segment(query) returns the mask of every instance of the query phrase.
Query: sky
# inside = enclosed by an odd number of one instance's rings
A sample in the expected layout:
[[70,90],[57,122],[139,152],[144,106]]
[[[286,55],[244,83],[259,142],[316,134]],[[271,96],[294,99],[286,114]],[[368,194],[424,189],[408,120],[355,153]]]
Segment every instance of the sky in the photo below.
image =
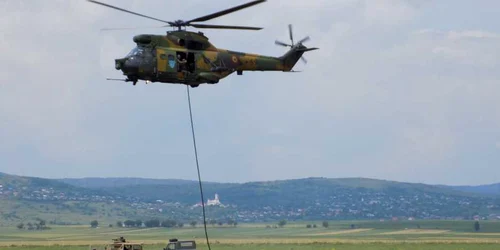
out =
[[[500,182],[500,70],[500,2],[495,0],[470,1],[466,0],[270,0],[256,6],[206,23],[265,27],[260,31],[202,30],[216,47],[273,56],[283,55],[287,49],[275,45],[274,40],[288,41],[287,24],[293,24],[296,41],[308,35],[312,38],[304,45],[321,49],[305,54],[308,64],[299,61],[294,68],[302,73],[264,72],[244,72],[244,76],[232,75],[215,85],[204,85],[190,90],[202,178],[207,181],[240,182],[315,177],[359,177],[432,184],[471,185]],[[138,34],[164,34],[169,28],[116,31],[99,31],[112,27],[161,26],[161,23],[109,9],[80,0],[1,0],[0,5],[0,139],[0,172],[50,178],[79,177],[134,177],[197,179],[190,126],[186,89],[183,85],[155,83],[146,85],[107,81],[106,77],[121,78],[121,72],[114,70],[114,59],[124,57],[135,45],[131,38]],[[107,3],[165,20],[190,19],[244,3],[245,0],[189,1],[137,0],[102,0]]]

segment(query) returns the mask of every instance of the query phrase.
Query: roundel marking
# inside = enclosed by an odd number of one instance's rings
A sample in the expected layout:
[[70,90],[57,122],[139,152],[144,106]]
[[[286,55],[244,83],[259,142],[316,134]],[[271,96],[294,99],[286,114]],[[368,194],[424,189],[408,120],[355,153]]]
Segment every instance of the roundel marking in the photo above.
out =
[[239,62],[238,61],[237,57],[233,55],[232,57],[232,61],[235,63]]

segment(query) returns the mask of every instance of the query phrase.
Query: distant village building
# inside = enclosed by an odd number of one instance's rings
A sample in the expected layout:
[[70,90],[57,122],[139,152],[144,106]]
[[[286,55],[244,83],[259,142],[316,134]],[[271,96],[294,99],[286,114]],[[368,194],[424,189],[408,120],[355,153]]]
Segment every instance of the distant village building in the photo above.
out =
[[[219,196],[216,192],[214,199],[208,199],[206,203],[205,202],[205,206],[219,206],[224,207],[224,205],[220,202],[219,197]],[[200,207],[202,206],[201,202],[200,202],[196,204],[192,206],[194,207]]]
[[207,203],[205,204],[209,206],[218,205],[222,205],[219,200],[219,197],[217,193],[216,192],[215,197],[213,200],[208,199]]

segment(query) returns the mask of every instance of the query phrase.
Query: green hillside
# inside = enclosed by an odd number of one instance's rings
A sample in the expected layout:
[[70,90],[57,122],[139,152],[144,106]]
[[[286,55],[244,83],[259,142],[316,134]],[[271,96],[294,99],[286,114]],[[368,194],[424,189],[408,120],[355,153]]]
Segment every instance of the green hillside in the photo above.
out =
[[[204,183],[205,201],[219,195],[221,204],[208,207],[207,213],[210,218],[226,220],[232,218],[242,222],[264,222],[284,219],[291,220],[371,220],[399,218],[404,219],[410,218],[431,220],[438,219],[477,219],[500,220],[500,197],[491,196],[462,192],[448,187],[358,178],[329,179],[325,178],[308,178],[304,179],[242,183]],[[193,181],[140,179],[136,178],[86,179],[77,179],[53,180],[0,174],[0,223],[7,224],[39,217],[57,224],[85,223],[94,218],[112,223],[118,220],[133,219],[147,220],[152,218],[173,219],[184,221],[200,220],[201,208],[192,206],[200,202],[199,184]],[[109,183],[122,183],[115,186]]]

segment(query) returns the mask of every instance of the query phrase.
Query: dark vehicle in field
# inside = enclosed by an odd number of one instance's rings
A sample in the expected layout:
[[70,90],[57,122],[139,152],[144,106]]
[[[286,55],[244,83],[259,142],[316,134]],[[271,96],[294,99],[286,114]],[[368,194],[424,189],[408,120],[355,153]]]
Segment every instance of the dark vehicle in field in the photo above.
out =
[[177,239],[170,239],[168,244],[166,248],[162,249],[165,250],[196,250],[196,242],[194,241],[180,241]]

